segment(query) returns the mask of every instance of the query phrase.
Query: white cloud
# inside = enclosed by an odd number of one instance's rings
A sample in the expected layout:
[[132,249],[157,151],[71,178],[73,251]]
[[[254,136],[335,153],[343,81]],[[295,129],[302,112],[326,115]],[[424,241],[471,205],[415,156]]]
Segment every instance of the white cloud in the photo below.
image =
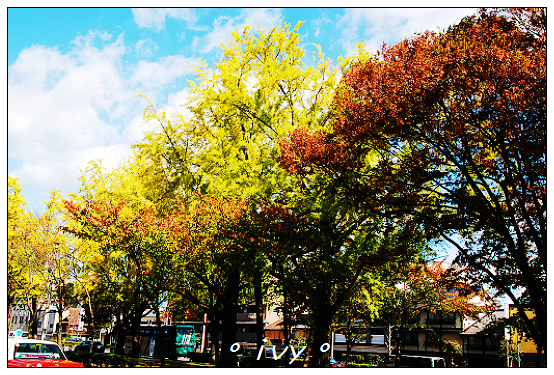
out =
[[90,160],[102,159],[104,167],[111,168],[117,166],[131,155],[131,143],[142,140],[144,131],[150,130],[151,124],[141,125],[141,114],[145,106],[144,102],[135,97],[140,92],[148,93],[157,100],[166,101],[167,97],[160,99],[161,95],[173,81],[191,72],[182,65],[194,65],[198,61],[179,56],[169,56],[152,63],[145,62],[129,63],[125,57],[133,48],[126,48],[122,34],[113,42],[110,34],[99,32],[90,32],[84,36],[80,36],[72,42],[73,48],[69,53],[62,53],[56,48],[49,48],[36,45],[21,51],[17,59],[8,69],[8,155],[10,176],[20,178],[30,203],[37,208],[37,199],[45,200],[44,195],[36,192],[57,188],[65,194],[79,191],[80,170],[85,168]]
[[142,114],[139,114],[130,120],[128,124],[125,128],[122,133],[123,143],[130,149],[131,144],[140,141],[144,138],[144,133],[149,132],[160,127],[157,122],[153,121],[144,122]]
[[90,147],[84,149],[77,153],[72,150],[59,150],[56,155],[44,160],[39,163],[23,162],[21,166],[9,174],[20,179],[26,187],[31,187],[42,190],[59,189],[63,189],[64,193],[75,192],[79,189],[79,183],[78,179],[81,174],[80,170],[84,170],[89,162],[93,160],[102,160],[102,165],[107,168],[113,168],[118,166],[125,161],[131,156],[131,151],[128,145],[122,144],[114,144],[116,145]]
[[135,51],[139,57],[151,57],[155,55],[159,47],[150,39],[145,39],[138,41],[135,45]]
[[193,27],[198,18],[192,10],[188,8],[140,8],[132,10],[135,21],[139,27],[156,29],[157,30],[164,29],[166,17],[186,21],[188,24],[188,28]]
[[314,34],[314,35],[317,39],[322,33],[325,34],[325,29],[329,28],[329,24],[331,24],[331,21],[328,15],[326,10],[322,10],[320,14],[320,17],[315,19],[311,21],[311,26],[315,29]]
[[182,105],[186,103],[190,96],[189,88],[186,88],[182,90],[174,93],[171,93],[168,97],[168,103],[167,110],[171,113],[175,113],[181,115],[186,120],[192,118],[192,114],[189,110],[182,106]]
[[465,16],[475,13],[476,9],[460,8],[359,8],[355,9],[346,9],[344,15],[339,21],[337,25],[341,32],[341,39],[346,56],[351,56],[356,52],[355,43],[365,41],[368,48],[375,52],[379,50],[384,42],[388,44],[394,44],[405,38],[412,37],[414,33],[423,32],[427,30],[438,31],[458,22]]
[[[71,43],[78,47],[82,48],[83,51],[86,51],[88,47],[90,47],[95,42],[97,38],[104,42],[108,41],[114,36],[109,33],[105,31],[97,30],[89,30],[86,36],[81,35],[77,36]],[[119,39],[116,43],[120,43],[123,39]],[[122,36],[119,37],[122,38]]]
[[195,65],[199,62],[193,58],[187,58],[183,56],[167,56],[160,59],[156,62],[142,61],[139,62],[134,69],[131,81],[134,85],[143,86],[151,90],[156,89],[160,89],[166,86],[177,78],[192,73],[184,66],[190,66]]
[[206,35],[201,43],[204,47],[199,52],[206,54],[218,49],[221,43],[227,44],[231,39],[231,33],[237,30],[241,33],[245,26],[249,26],[252,33],[261,29],[269,32],[273,28],[283,26],[283,17],[280,9],[266,9],[256,8],[252,9],[242,9],[240,15],[234,18],[230,17],[222,16],[214,20],[213,26],[213,30]]
[[[91,144],[101,143],[106,135],[113,131],[103,118],[109,110],[131,94],[126,90],[111,50],[106,56],[105,51],[88,52],[80,51],[74,56],[61,54],[56,50],[35,46],[22,52],[14,64],[9,68],[8,79],[8,134],[10,141],[8,149],[9,157],[24,158],[28,160],[42,161],[50,147],[57,150],[67,147],[81,148]],[[81,53],[87,56],[86,60],[80,57]]]

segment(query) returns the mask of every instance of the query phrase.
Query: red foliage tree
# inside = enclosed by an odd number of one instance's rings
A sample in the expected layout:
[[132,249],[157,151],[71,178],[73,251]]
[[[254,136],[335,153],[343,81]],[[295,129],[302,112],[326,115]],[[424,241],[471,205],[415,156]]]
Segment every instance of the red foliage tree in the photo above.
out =
[[[281,165],[294,173],[304,173],[309,169],[320,168],[333,176],[336,184],[345,190],[347,196],[392,215],[410,215],[421,222],[429,236],[443,238],[459,250],[458,262],[468,265],[477,279],[492,286],[512,299],[540,351],[546,352],[546,12],[542,9],[499,9],[467,18],[441,34],[426,32],[389,47],[384,46],[376,57],[354,64],[344,76],[342,88],[336,96],[336,120],[331,134],[306,134],[301,131],[293,132],[281,145]],[[536,319],[529,320],[523,311],[526,304],[536,312]],[[453,234],[461,235],[461,241],[454,241]],[[521,297],[516,293],[520,288],[526,291]]]

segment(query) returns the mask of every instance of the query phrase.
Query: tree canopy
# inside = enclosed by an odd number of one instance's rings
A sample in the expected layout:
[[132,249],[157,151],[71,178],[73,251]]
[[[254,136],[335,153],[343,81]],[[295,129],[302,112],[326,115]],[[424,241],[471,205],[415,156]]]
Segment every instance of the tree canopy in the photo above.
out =
[[[319,168],[335,178],[336,185],[348,191],[347,195],[390,216],[408,215],[418,220],[430,237],[442,238],[459,251],[458,262],[469,265],[475,278],[509,296],[517,307],[530,304],[537,314],[535,323],[528,320],[528,331],[539,347],[545,349],[546,305],[546,15],[544,9],[482,11],[479,15],[466,18],[443,33],[426,32],[382,49],[376,56],[355,63],[344,75],[335,103],[338,115],[331,132],[310,133],[297,128],[282,144],[281,166],[301,175],[309,168]],[[521,298],[517,293],[522,289],[526,292]]]
[[[160,125],[133,146],[134,156],[114,170],[103,170],[100,161],[92,161],[83,173],[81,196],[72,195],[63,203],[53,197],[48,213],[42,217],[27,215],[17,180],[8,179],[9,303],[26,293],[29,306],[47,293],[64,303],[47,288],[51,275],[43,262],[56,258],[58,273],[75,282],[86,296],[91,325],[114,316],[121,334],[115,352],[122,352],[126,331],[134,336],[133,355],[138,355],[138,328],[145,309],[155,309],[159,326],[161,302],[168,302],[169,309],[200,312],[209,315],[213,355],[217,366],[235,366],[236,314],[251,302],[256,306],[257,341],[260,347],[264,329],[262,313],[270,294],[283,315],[287,344],[291,343],[288,333],[295,316],[308,315],[310,366],[329,366],[329,357],[318,349],[328,341],[333,324],[349,320],[353,308],[369,322],[386,315],[402,328],[408,314],[421,308],[472,315],[476,310],[468,301],[474,294],[472,283],[488,287],[511,298],[540,352],[546,352],[546,14],[542,9],[494,10],[466,18],[443,32],[423,32],[371,55],[361,48],[357,56],[332,63],[316,45],[312,65],[307,63],[298,32],[302,23],[266,31],[237,30],[222,48],[223,56],[212,71],[204,62],[192,68],[197,79],[190,81],[183,114],[171,113],[149,101],[142,118]],[[435,241],[443,241],[459,251],[454,268],[426,264]],[[52,252],[62,230],[77,237],[68,237]],[[527,304],[537,313],[532,320],[524,314]],[[410,285],[409,293],[396,287],[399,282]],[[185,301],[181,309],[174,307],[176,301]],[[221,357],[218,334],[222,333]]]

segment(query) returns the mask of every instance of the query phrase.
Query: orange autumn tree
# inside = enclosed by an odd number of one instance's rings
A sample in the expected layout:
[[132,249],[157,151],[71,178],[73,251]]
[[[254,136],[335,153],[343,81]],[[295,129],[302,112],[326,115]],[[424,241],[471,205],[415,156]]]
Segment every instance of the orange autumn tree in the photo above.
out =
[[[209,315],[216,366],[232,366],[234,353],[229,350],[232,344],[236,342],[236,314],[241,309],[241,292],[251,283],[247,277],[250,271],[248,253],[236,245],[245,235],[245,230],[236,225],[245,213],[246,201],[236,203],[231,200],[217,199],[195,194],[186,204],[175,204],[171,212],[156,212],[156,206],[140,207],[122,201],[114,202],[95,202],[83,198],[66,202],[66,207],[78,224],[65,229],[81,237],[94,240],[100,244],[100,252],[105,260],[99,267],[97,274],[103,280],[103,285],[113,289],[120,297],[117,301],[128,321],[130,334],[134,338],[132,355],[138,356],[138,332],[142,315],[148,307],[156,311],[157,323],[161,327],[160,305],[170,297],[170,305],[175,309],[175,304],[185,301],[188,306]],[[219,332],[223,337],[221,358],[219,352]],[[156,353],[163,359],[161,347]]]
[[[386,274],[394,276],[388,278],[388,287],[378,290],[369,291],[367,295],[369,299],[376,299],[382,301],[379,314],[384,322],[394,325],[395,346],[393,350],[397,357],[401,358],[405,331],[411,329],[410,320],[415,317],[423,310],[436,314],[454,315],[456,312],[459,316],[476,317],[480,314],[490,312],[496,306],[484,290],[472,283],[467,268],[448,264],[442,261],[418,264],[410,263],[398,263],[384,266],[390,268]],[[440,348],[446,348],[448,344],[439,338],[433,344]],[[435,336],[433,330],[428,328],[431,336]]]
[[475,317],[480,313],[485,313],[496,306],[480,286],[475,285],[470,277],[468,268],[447,264],[443,261],[440,262],[429,262],[420,267],[412,266],[406,278],[406,284],[412,288],[416,289],[423,298],[421,303],[430,311],[434,313],[440,311],[448,313],[455,312],[468,317]]
[[[236,354],[229,349],[236,341],[236,315],[244,305],[242,299],[245,289],[250,286],[253,259],[241,244],[247,235],[247,228],[240,225],[246,212],[247,204],[246,200],[236,202],[230,199],[218,199],[196,194],[195,199],[171,214],[174,248],[174,268],[179,276],[172,283],[172,294],[181,299],[190,303],[209,316],[213,355],[216,366],[236,367]],[[219,342],[220,332],[222,337],[221,352]]]
[[[138,357],[140,348],[138,335],[142,316],[147,308],[152,308],[157,314],[157,326],[161,326],[159,308],[168,291],[172,261],[171,242],[172,224],[168,219],[156,215],[154,206],[138,208],[127,204],[121,200],[117,202],[100,202],[74,197],[74,201],[65,201],[65,207],[74,220],[72,227],[63,228],[81,238],[93,240],[99,244],[99,260],[95,267],[94,277],[98,277],[98,284],[112,292],[113,303],[119,310],[116,316],[121,313],[124,317],[121,326],[128,328],[133,340],[131,356]],[[122,352],[125,338],[120,336],[117,341],[116,352]]]
[[[336,120],[330,132],[313,134],[301,128],[294,130],[281,144],[281,165],[297,175],[318,169],[333,177],[338,190],[347,197],[391,216],[409,216],[419,221],[429,237],[442,239],[458,250],[458,263],[469,266],[468,271],[475,281],[487,285],[508,297],[519,310],[527,332],[536,343],[540,353],[546,352],[546,29],[546,9],[497,9],[466,18],[443,33],[425,32],[391,46],[384,46],[378,55],[353,64],[343,77],[342,88],[337,94],[335,104]],[[525,316],[523,306],[531,307],[537,314],[532,320]]]

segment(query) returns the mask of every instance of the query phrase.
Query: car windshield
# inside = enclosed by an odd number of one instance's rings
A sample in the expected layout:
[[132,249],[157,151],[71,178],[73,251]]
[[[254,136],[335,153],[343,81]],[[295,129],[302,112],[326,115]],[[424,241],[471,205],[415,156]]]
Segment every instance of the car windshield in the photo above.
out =
[[16,343],[15,346],[14,358],[19,359],[65,359],[63,354],[57,345],[52,344],[38,343]]

